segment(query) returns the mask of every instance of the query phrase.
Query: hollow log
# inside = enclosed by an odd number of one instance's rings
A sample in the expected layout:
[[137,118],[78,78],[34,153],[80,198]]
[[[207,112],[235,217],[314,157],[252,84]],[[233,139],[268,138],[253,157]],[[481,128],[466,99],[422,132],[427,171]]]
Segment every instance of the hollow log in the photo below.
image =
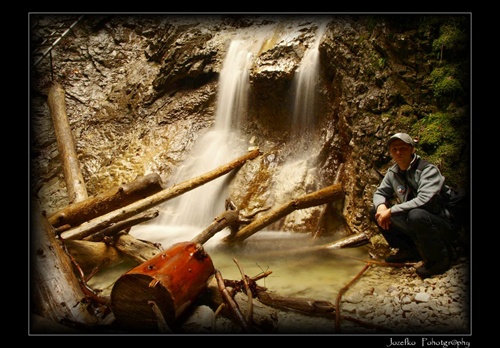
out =
[[49,89],[48,98],[48,104],[53,122],[59,151],[59,156],[61,160],[70,203],[83,201],[87,199],[88,195],[80,168],[74,143],[74,140],[68,120],[66,111],[65,92],[60,83],[54,82]]
[[308,208],[330,202],[335,199],[339,199],[343,197],[343,192],[341,184],[335,184],[322,189],[302,196],[290,201],[260,217],[240,230],[235,234],[231,234],[224,238],[224,241],[228,242],[245,240],[256,232],[296,210]]
[[167,250],[148,261],[143,263],[124,274],[116,281],[112,289],[111,296],[112,310],[118,324],[134,332],[142,333],[157,332],[160,324],[164,326],[173,327],[176,321],[206,288],[213,277],[215,270],[211,259],[201,245],[188,242],[182,242],[175,244]]
[[188,191],[200,186],[225,174],[236,168],[240,167],[248,160],[256,158],[260,153],[258,148],[230,162],[204,174],[169,188],[163,190],[155,194],[121,208],[89,221],[77,227],[61,233],[61,238],[69,240],[82,239],[90,235],[110,226],[112,224],[125,219],[142,212],[168,200],[176,197]]
[[96,324],[97,320],[88,310],[86,305],[80,301],[86,297],[75,275],[71,261],[56,239],[52,226],[42,214],[38,202],[32,199],[31,244],[31,299],[32,311],[40,316],[52,321],[63,324],[74,323],[86,325]]
[[49,217],[49,222],[55,227],[66,225],[73,227],[80,225],[80,224],[130,204],[136,201],[147,197],[164,189],[160,176],[156,173],[138,177],[130,183],[124,184],[95,196],[67,206]]

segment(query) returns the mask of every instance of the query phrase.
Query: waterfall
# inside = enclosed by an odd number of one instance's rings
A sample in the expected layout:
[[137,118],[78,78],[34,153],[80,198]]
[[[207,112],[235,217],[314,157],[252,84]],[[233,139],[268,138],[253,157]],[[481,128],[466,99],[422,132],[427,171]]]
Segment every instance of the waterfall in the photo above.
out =
[[319,45],[322,37],[326,29],[326,22],[320,24],[317,30],[314,43],[306,51],[295,74],[293,84],[293,91],[294,95],[293,102],[292,119],[290,137],[292,142],[299,142],[302,149],[308,140],[315,125],[316,116],[317,88],[317,84],[319,77]]
[[[318,180],[316,157],[314,152],[316,143],[315,132],[317,113],[317,84],[319,77],[319,45],[322,37],[326,30],[327,22],[321,22],[316,32],[313,44],[307,49],[296,71],[292,85],[293,105],[289,144],[292,155],[286,158],[274,180],[274,190],[277,203],[282,203],[301,194],[309,193],[312,189],[317,188]],[[290,220],[292,225],[299,225],[308,219],[315,208],[310,208],[292,212],[285,220],[285,227]]]
[[[215,123],[196,143],[189,157],[169,181],[172,185],[193,178],[216,168],[244,154],[247,149],[237,143],[239,125],[247,109],[247,99],[249,84],[248,77],[252,54],[243,40],[233,40],[230,44],[227,54],[224,60],[219,79],[219,87],[217,98]],[[224,203],[226,196],[227,176],[222,176],[165,203],[165,210],[160,221],[160,225],[189,225],[202,228],[207,227],[217,215],[224,211]]]

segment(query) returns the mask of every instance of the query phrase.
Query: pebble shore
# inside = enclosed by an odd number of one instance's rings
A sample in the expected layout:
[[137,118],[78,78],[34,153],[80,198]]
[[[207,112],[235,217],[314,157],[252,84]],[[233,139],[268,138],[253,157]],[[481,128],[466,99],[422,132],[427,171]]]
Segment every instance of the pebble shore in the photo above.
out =
[[[469,259],[462,257],[457,259],[447,272],[422,280],[415,272],[415,267],[420,266],[390,267],[373,264],[347,289],[341,298],[340,305],[341,318],[337,326],[334,317],[329,318],[306,315],[292,311],[277,311],[277,330],[272,334],[315,335],[363,334],[410,335],[459,335],[466,336],[470,334],[470,276]],[[187,322],[183,328],[186,333],[214,333],[211,325],[201,324],[212,322],[213,318],[211,311],[204,312],[200,307]],[[233,326],[223,317],[216,319],[218,329],[216,333],[236,333]],[[202,316],[206,320],[200,320]]]

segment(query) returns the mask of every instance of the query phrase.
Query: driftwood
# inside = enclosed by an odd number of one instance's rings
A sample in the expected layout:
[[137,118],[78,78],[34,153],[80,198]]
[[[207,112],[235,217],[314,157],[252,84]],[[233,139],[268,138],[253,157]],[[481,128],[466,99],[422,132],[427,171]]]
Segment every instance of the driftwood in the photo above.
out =
[[81,287],[79,281],[75,276],[71,261],[56,240],[52,226],[42,214],[38,202],[32,201],[31,250],[31,303],[36,313],[41,316],[57,323],[90,325],[97,322],[97,318],[89,312],[87,306],[82,301],[86,296]]
[[84,200],[67,206],[49,217],[48,220],[55,228],[66,224],[72,227],[78,226],[82,223],[90,220],[125,206],[156,193],[164,189],[160,176],[155,173],[139,177],[133,181]]
[[238,304],[234,299],[230,291],[226,288],[224,284],[224,280],[219,270],[215,270],[215,275],[220,293],[221,293],[225,303],[228,307],[233,317],[239,324],[244,332],[248,333],[250,330],[249,324],[242,313]]
[[131,259],[138,263],[141,263],[147,261],[161,253],[162,250],[159,245],[150,242],[144,241],[139,240],[132,236],[127,233],[121,232],[117,237],[113,245],[121,252],[126,255]]
[[251,221],[249,216],[242,217],[239,210],[229,197],[225,203],[226,211],[217,216],[211,224],[197,236],[190,241],[196,243],[204,244],[206,242],[218,232],[224,229],[224,228],[229,227],[232,233],[236,233],[239,228],[242,224],[249,224]]
[[238,211],[225,211],[217,216],[211,224],[204,230],[194,238],[190,241],[196,243],[204,244],[206,242],[218,232],[229,226],[239,225],[239,216]]
[[96,233],[91,235],[84,238],[84,240],[91,241],[101,241],[114,235],[121,231],[126,230],[133,226],[155,218],[160,214],[158,210],[151,211],[153,212],[147,211],[137,215],[133,217],[116,223],[107,228],[103,229]]
[[224,241],[228,242],[245,240],[259,230],[282,218],[287,215],[296,210],[303,209],[327,203],[335,199],[340,199],[343,195],[343,191],[340,184],[335,184],[314,192],[313,192],[292,200],[285,204],[277,208],[272,210],[263,216],[254,221],[240,230],[235,234],[231,234],[225,237]]
[[[244,286],[241,281],[223,279],[221,274],[216,274],[216,278],[212,279],[202,297],[202,302],[207,303],[212,307],[218,307],[216,314],[221,313],[226,317],[233,319],[244,332],[259,332],[272,333],[278,328],[278,315],[275,309],[264,304],[255,298],[250,298],[242,292],[244,290]],[[250,283],[250,287],[256,287],[255,281],[264,278],[273,272],[268,272],[263,275],[256,277],[247,279]]]
[[98,231],[108,227],[112,224],[130,217],[142,212],[168,200],[176,197],[188,191],[200,186],[225,174],[236,168],[240,167],[248,160],[256,158],[260,153],[258,148],[232,161],[209,172],[174,186],[161,191],[153,195],[124,207],[89,221],[88,222],[70,230],[61,233],[61,238],[71,240],[82,239]]
[[95,269],[117,264],[123,260],[123,254],[137,263],[144,262],[158,255],[161,251],[159,245],[146,241],[139,240],[123,231],[127,227],[140,223],[158,215],[158,210],[153,213],[146,212],[127,220],[119,222],[112,226],[88,237],[83,240],[65,240],[68,250],[82,269],[87,274]]
[[345,248],[359,247],[368,243],[370,239],[370,235],[365,233],[358,233],[345,237],[332,243],[327,244],[316,247],[319,249],[323,249],[331,251],[340,249]]
[[109,267],[117,264],[124,260],[119,251],[114,246],[106,244],[102,242],[93,242],[76,240],[74,241],[65,241],[66,247],[77,263],[85,274],[91,274],[92,272],[105,267]]
[[335,314],[335,305],[328,301],[324,301],[304,298],[300,298],[286,297],[274,294],[271,294],[263,290],[257,292],[259,301],[269,306],[276,308],[287,310],[295,310],[310,315],[324,316],[333,318]]
[[59,83],[54,82],[49,89],[48,98],[48,104],[51,114],[53,122],[58,145],[59,155],[61,160],[70,203],[84,201],[88,195],[80,168],[74,144],[74,140],[68,120],[66,112],[65,91]]

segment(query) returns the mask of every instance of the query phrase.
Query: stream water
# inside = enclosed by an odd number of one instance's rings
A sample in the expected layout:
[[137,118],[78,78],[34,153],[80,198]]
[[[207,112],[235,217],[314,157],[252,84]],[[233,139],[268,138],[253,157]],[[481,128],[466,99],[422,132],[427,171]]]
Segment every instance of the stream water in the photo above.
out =
[[[328,244],[344,236],[312,239],[310,234],[278,231],[265,231],[256,233],[239,244],[226,243],[221,240],[229,233],[222,230],[203,245],[205,250],[211,258],[215,268],[220,271],[224,279],[242,280],[238,264],[247,276],[253,277],[268,271],[273,272],[256,283],[266,287],[270,291],[280,295],[310,298],[334,302],[339,290],[352,280],[363,268],[365,264],[358,259],[367,259],[367,251],[362,247],[337,250],[333,251],[325,250],[307,251],[308,247]],[[163,248],[167,249],[173,244],[190,240],[199,233],[193,226],[175,226],[145,225],[132,233],[136,238],[153,242],[161,243]],[[104,271],[97,277],[91,279],[89,285],[97,289],[102,289],[104,294],[110,293],[114,281],[127,271],[136,265],[124,262]]]

